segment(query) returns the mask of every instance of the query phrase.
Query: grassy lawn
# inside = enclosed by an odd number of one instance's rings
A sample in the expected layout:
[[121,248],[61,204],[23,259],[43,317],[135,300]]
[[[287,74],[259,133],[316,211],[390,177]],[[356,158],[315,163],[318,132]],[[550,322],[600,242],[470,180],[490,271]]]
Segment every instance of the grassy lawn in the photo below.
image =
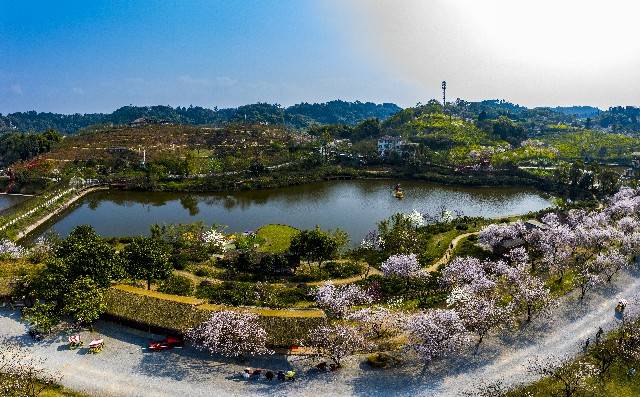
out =
[[[611,396],[620,397],[632,397],[640,395],[640,376],[636,374],[634,377],[627,375],[627,369],[624,365],[614,364],[611,368],[610,372],[600,384],[597,378],[591,379],[595,389],[589,392],[579,391],[574,395],[577,397],[607,397]],[[537,397],[558,396],[562,395],[562,387],[559,382],[555,381],[550,378],[544,378],[536,382],[523,388],[513,392],[507,393],[506,397],[528,396]]]
[[257,235],[265,241],[259,248],[260,251],[272,253],[282,253],[288,251],[293,236],[299,232],[299,230],[291,226],[275,224],[271,224],[260,227],[257,231]]
[[[38,397],[89,397],[88,395],[72,391],[65,388],[59,385],[53,384],[55,385],[50,385],[45,388],[42,392],[38,394]],[[42,383],[38,381],[37,385],[42,385]],[[0,381],[3,376],[0,372]]]
[[57,386],[51,386],[44,390],[38,397],[88,397],[88,395],[75,392],[71,391],[60,386],[56,385]]
[[458,235],[464,232],[454,229],[448,231],[441,233],[436,234],[430,237],[425,248],[424,254],[426,259],[430,262],[434,262],[442,257],[453,239]]
[[475,257],[481,259],[486,259],[491,256],[491,252],[484,249],[477,245],[478,238],[476,235],[472,235],[461,240],[456,247],[452,255],[452,258],[459,257],[470,256]]

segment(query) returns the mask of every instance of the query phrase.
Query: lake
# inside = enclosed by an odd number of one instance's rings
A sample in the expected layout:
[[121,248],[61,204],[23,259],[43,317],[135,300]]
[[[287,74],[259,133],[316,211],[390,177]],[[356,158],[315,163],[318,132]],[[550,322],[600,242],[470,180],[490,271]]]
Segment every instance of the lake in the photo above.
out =
[[92,224],[100,235],[114,236],[147,234],[151,225],[157,223],[186,223],[198,221],[228,226],[228,231],[241,231],[254,230],[264,224],[275,223],[287,224],[300,228],[311,228],[317,225],[325,229],[342,228],[350,234],[353,243],[358,243],[379,221],[399,212],[407,213],[415,209],[424,213],[435,214],[444,206],[448,210],[458,210],[469,216],[495,217],[522,214],[543,209],[552,205],[550,200],[534,190],[515,188],[491,187],[475,188],[448,186],[409,181],[401,183],[406,195],[401,201],[391,195],[395,181],[385,180],[350,180],[324,182],[274,189],[220,193],[193,193],[137,192],[112,190],[94,193],[84,198],[75,206],[42,231],[52,230],[65,237],[76,225]]
[[1,196],[0,194],[0,215],[4,213],[6,213],[10,212],[10,208],[19,203],[25,200],[28,197],[22,196],[6,195],[2,194]]

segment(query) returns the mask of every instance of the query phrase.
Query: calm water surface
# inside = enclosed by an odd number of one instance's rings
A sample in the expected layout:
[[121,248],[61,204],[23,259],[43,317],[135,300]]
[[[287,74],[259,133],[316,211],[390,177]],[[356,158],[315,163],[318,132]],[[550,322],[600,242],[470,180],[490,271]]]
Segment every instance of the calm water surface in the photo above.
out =
[[27,198],[23,196],[1,195],[0,196],[0,214],[10,212],[10,208],[26,199]]
[[262,225],[272,223],[284,223],[300,228],[310,228],[316,225],[326,229],[342,228],[350,234],[353,242],[358,242],[381,220],[399,212],[409,212],[413,210],[434,214],[443,206],[450,210],[461,210],[465,215],[491,217],[520,214],[545,208],[551,205],[551,201],[535,191],[515,188],[465,188],[437,185],[421,182],[404,182],[405,200],[398,200],[391,195],[395,181],[381,180],[354,180],[325,182],[285,188],[243,192],[195,194],[173,193],[108,191],[95,193],[84,198],[79,204],[47,228],[65,236],[78,224],[92,224],[101,235],[110,236],[147,234],[151,225],[158,223],[184,223],[202,221],[208,224],[226,225],[229,231],[254,230]]

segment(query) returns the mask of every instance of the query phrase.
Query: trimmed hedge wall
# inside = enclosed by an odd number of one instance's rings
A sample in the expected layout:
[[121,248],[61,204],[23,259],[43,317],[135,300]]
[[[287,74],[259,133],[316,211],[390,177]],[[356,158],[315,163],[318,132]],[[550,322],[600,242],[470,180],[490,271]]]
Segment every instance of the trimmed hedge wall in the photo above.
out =
[[189,328],[197,325],[207,319],[212,311],[227,310],[234,310],[247,311],[258,314],[261,322],[268,334],[268,343],[273,346],[288,346],[299,343],[308,334],[309,330],[327,322],[323,312],[319,310],[285,310],[265,309],[249,307],[236,307],[208,304],[203,300],[195,298],[171,295],[124,285],[118,285],[110,288],[106,294],[107,315],[125,320],[182,333]]

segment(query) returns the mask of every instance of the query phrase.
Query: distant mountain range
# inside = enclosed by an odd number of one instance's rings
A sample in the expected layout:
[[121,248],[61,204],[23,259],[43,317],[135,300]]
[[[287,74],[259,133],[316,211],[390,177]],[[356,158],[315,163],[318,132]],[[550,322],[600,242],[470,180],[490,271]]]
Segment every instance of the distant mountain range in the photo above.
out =
[[[339,124],[354,126],[368,119],[386,120],[402,111],[401,107],[391,103],[376,104],[369,102],[335,100],[324,103],[300,103],[286,108],[275,104],[259,103],[246,105],[235,108],[213,109],[196,106],[182,107],[160,106],[124,106],[111,113],[69,114],[46,113],[31,111],[0,115],[0,133],[9,131],[40,132],[52,129],[64,134],[72,134],[84,128],[95,125],[126,125],[140,119],[148,123],[165,123],[195,125],[222,125],[232,123],[253,123],[284,124],[293,128],[305,129],[316,126]],[[466,119],[489,120],[504,116],[522,124],[530,130],[544,130],[554,124],[563,124],[593,129],[602,129],[619,132],[640,132],[640,108],[629,106],[612,107],[604,111],[591,106],[545,107],[528,108],[502,100],[486,100],[475,102],[459,100],[447,104],[447,112]],[[410,117],[411,112],[409,107],[404,113]],[[432,100],[428,103],[438,103]]]
[[284,124],[297,128],[305,128],[320,124],[341,124],[354,125],[364,120],[372,118],[384,120],[403,109],[392,103],[375,104],[370,102],[349,102],[336,100],[324,103],[301,103],[285,108],[273,104],[261,103],[246,105],[235,108],[219,109],[212,109],[196,106],[182,107],[160,106],[124,106],[111,113],[69,114],[46,113],[33,111],[12,113],[4,116],[0,114],[0,132],[13,131],[33,131],[38,132],[54,129],[62,133],[71,134],[89,126],[109,124],[120,125],[127,124],[141,118],[154,122],[197,125],[212,125],[239,122]]

